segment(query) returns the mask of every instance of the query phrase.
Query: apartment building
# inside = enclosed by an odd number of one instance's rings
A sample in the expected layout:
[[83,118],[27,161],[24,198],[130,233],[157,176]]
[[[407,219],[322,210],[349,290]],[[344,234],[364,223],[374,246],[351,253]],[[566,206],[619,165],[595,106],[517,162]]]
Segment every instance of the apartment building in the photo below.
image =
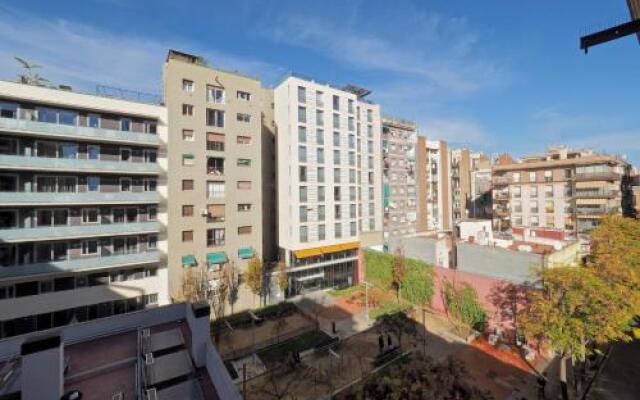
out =
[[451,171],[450,154],[446,141],[434,141],[418,136],[417,172],[418,182],[418,231],[444,231],[452,229],[452,210]]
[[382,244],[382,175],[380,106],[365,100],[370,91],[352,86],[338,88],[309,79],[291,75],[277,85],[274,91],[275,107],[275,119],[277,127],[278,219],[280,258],[285,261],[289,271],[290,283],[287,295],[293,295],[322,288],[349,285],[359,280],[359,251],[361,246],[377,240]]
[[468,148],[451,150],[450,154],[451,170],[451,192],[452,196],[451,200],[452,214],[453,221],[457,222],[470,216],[471,194],[471,154]]
[[470,195],[469,216],[476,219],[492,219],[492,182],[491,167],[492,163],[490,158],[481,153],[471,153],[471,172],[470,187],[471,191]]
[[69,87],[63,90],[2,81],[0,85],[0,266],[0,337],[7,337],[140,310],[150,306],[168,303],[164,229],[166,223],[164,175],[166,164],[164,157],[167,132],[165,108],[161,106],[73,92]]
[[[180,297],[184,268],[199,267],[220,271],[223,265],[231,263],[240,275],[245,271],[249,260],[255,256],[269,260],[274,257],[275,221],[273,212],[275,199],[272,149],[274,144],[273,102],[272,91],[264,88],[258,79],[236,73],[210,67],[201,57],[171,50],[164,66],[164,88],[170,126],[168,163],[170,171],[167,184],[169,197],[167,202],[169,218],[168,245],[169,251],[168,260],[171,296]],[[252,306],[253,300],[244,305],[246,291],[240,290],[239,307]]]
[[494,228],[504,231],[517,227],[539,228],[558,232],[562,236],[568,238],[586,238],[586,234],[597,225],[603,216],[609,214],[629,215],[632,213],[630,180],[630,165],[625,161],[614,156],[599,154],[589,151],[574,151],[564,147],[553,147],[545,154],[524,157],[520,160],[510,162],[507,158],[493,166],[493,196]]
[[382,122],[383,177],[384,236],[385,244],[387,248],[393,247],[398,238],[416,234],[417,210],[416,164],[417,126],[414,122],[392,117],[383,117]]

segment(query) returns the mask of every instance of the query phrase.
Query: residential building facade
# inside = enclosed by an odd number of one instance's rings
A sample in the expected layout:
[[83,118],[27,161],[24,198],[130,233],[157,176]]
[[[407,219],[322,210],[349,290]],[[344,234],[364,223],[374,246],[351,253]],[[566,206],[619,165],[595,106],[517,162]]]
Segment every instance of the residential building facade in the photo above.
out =
[[278,241],[281,259],[286,263],[290,283],[287,295],[293,295],[322,288],[344,286],[354,283],[359,279],[359,253],[361,245],[372,240],[382,241],[382,178],[380,107],[365,100],[368,91],[352,86],[338,88],[308,79],[290,75],[277,85],[274,91],[275,117],[277,129]]
[[558,231],[567,238],[586,238],[589,231],[596,227],[603,216],[610,214],[627,215],[632,214],[630,178],[630,166],[626,161],[614,156],[598,154],[591,151],[573,151],[564,147],[556,147],[550,149],[546,154],[538,156],[530,156],[514,162],[504,162],[493,166],[493,196],[494,228],[503,231],[518,227],[526,227]]
[[418,186],[424,188],[418,190],[419,194],[422,190],[423,196],[419,196],[419,202],[425,202],[418,207],[418,216],[423,222],[418,224],[419,231],[447,231],[452,229],[452,202],[450,153],[446,142],[423,139],[418,141],[418,152],[421,153],[417,159],[418,179]]
[[479,219],[492,219],[492,188],[491,165],[491,159],[480,153],[471,153],[471,172],[470,187],[471,191],[470,196],[469,217]]
[[1,81],[0,86],[0,266],[0,337],[8,337],[139,310],[168,302],[165,235],[166,216],[165,207],[166,190],[165,186],[167,121],[165,108],[161,106],[73,92],[69,87],[64,90]]
[[452,216],[454,223],[470,216],[471,196],[471,154],[468,148],[451,150],[450,156],[451,168],[451,192],[452,196],[451,200]]
[[416,232],[417,212],[416,165],[417,127],[414,122],[391,117],[384,117],[382,121],[383,178],[384,235],[385,246],[392,248],[399,237],[414,235]]
[[[268,189],[273,197],[273,154],[265,154],[273,145],[272,91],[264,88],[258,79],[210,67],[200,57],[171,50],[164,66],[164,88],[170,126],[168,164],[171,172],[167,179],[169,224],[168,241],[168,260],[171,296],[179,298],[185,268],[203,267],[219,272],[228,262],[240,276],[246,269],[249,260],[254,257],[269,260],[274,257],[274,212],[263,207],[273,207],[264,191]],[[246,290],[240,290],[239,307],[250,307],[253,302],[246,304]],[[210,282],[214,289],[219,281]]]

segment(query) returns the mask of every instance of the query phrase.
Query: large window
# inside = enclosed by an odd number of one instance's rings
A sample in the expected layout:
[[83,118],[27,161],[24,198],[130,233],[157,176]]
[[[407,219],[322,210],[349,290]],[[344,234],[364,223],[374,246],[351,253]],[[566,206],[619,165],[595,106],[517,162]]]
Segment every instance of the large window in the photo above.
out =
[[225,151],[225,135],[220,133],[215,133],[207,132],[207,150],[214,151]]
[[207,162],[207,172],[208,174],[217,175],[223,175],[224,173],[224,158],[214,157],[208,157]]
[[306,109],[307,108],[300,106],[298,108],[298,122],[302,123],[306,123]]
[[300,186],[299,189],[299,201],[302,202],[306,202],[308,201],[307,188],[306,186]]
[[0,117],[3,118],[17,118],[17,112],[18,108],[17,104],[13,103],[0,102]]
[[297,94],[298,102],[301,103],[306,103],[306,88],[301,86],[298,86],[297,90]]
[[221,104],[225,104],[225,92],[223,88],[215,86],[207,85],[206,92],[206,98],[207,102]]
[[207,229],[207,246],[223,246],[225,243],[225,228],[216,228],[212,229]]
[[68,219],[69,213],[68,209],[46,209],[42,210],[36,210],[36,224],[38,227],[59,226],[66,226],[68,223]]
[[206,122],[208,126],[218,127],[223,128],[225,125],[225,112],[221,110],[207,108],[206,113]]
[[307,162],[307,148],[304,146],[299,146],[298,149],[298,156],[299,162]]
[[300,242],[304,242],[303,243],[308,241],[308,227],[306,226],[300,226],[300,232],[299,230],[300,236]]
[[77,112],[47,108],[37,108],[38,117],[38,121],[42,122],[63,124],[66,125],[77,125],[78,114]]
[[307,132],[306,127],[302,126],[299,126],[298,129],[298,142],[301,143],[306,143],[307,141]]
[[223,182],[222,182],[211,181],[207,182],[207,199],[222,198],[224,197],[225,193],[225,183]]

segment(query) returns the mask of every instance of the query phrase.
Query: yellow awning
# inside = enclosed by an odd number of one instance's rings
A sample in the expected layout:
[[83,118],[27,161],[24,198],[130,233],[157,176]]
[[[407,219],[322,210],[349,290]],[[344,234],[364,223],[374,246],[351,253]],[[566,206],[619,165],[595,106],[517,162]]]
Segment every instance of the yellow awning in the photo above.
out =
[[299,259],[323,255],[324,254],[332,253],[349,250],[358,249],[360,246],[359,242],[349,242],[351,243],[333,245],[313,248],[298,250],[294,251],[295,257]]

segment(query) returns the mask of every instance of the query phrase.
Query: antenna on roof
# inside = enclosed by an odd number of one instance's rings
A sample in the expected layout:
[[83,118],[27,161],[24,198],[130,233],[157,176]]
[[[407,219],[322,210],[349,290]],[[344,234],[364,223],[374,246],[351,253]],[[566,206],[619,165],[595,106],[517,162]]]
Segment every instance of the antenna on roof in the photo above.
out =
[[32,63],[20,57],[14,56],[14,59],[19,63],[25,71],[25,73],[19,75],[19,83],[37,86],[46,86],[50,81],[39,75],[35,70],[42,67],[38,64]]

